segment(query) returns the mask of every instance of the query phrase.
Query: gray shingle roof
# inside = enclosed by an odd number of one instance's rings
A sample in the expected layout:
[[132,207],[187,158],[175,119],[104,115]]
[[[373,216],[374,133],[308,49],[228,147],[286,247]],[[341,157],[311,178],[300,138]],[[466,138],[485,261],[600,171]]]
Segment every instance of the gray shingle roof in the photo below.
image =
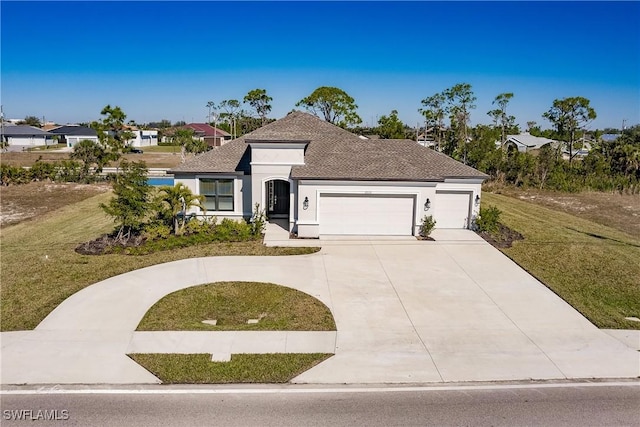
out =
[[97,132],[93,129],[87,127],[81,126],[68,125],[64,125],[54,129],[47,131],[52,134],[58,135],[79,136],[97,136]]
[[295,179],[387,180],[412,181],[440,181],[446,178],[488,178],[486,175],[443,154],[422,146],[411,140],[365,140],[347,131],[305,112],[296,111],[249,134],[216,148],[174,168],[171,172],[214,173],[232,173],[243,172],[250,175],[250,147],[247,141],[269,141],[280,142],[288,140],[310,141],[305,150],[305,166],[293,166],[291,176]]
[[2,131],[3,135],[10,136],[41,136],[48,137],[52,135],[38,128],[32,126],[26,125],[16,125],[14,126],[7,126],[3,127]]

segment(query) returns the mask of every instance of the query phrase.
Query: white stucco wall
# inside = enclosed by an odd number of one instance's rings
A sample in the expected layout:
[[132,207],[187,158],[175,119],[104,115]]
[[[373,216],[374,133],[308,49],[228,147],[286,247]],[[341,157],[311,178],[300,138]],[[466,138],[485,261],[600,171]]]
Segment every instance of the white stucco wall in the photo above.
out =
[[45,136],[8,136],[7,141],[8,145],[13,146],[34,146],[55,145],[56,141],[51,138],[45,139]]
[[[414,231],[416,232],[421,219],[429,211],[424,211],[424,204],[427,198],[435,199],[436,183],[420,183],[385,181],[372,182],[366,181],[327,181],[301,180],[298,184],[298,191],[297,204],[298,214],[296,229],[299,237],[319,237],[321,216],[319,211],[320,197],[324,194],[382,195],[394,195],[398,194],[415,197],[414,212]],[[306,197],[309,201],[308,209],[304,209],[303,204]],[[367,213],[363,212],[363,219]]]
[[80,142],[84,140],[90,140],[98,144],[99,140],[100,139],[96,136],[92,135],[87,135],[89,136],[66,136],[67,147],[73,147]]
[[248,219],[252,215],[251,188],[251,176],[227,174],[229,175],[219,174],[199,174],[195,175],[179,174],[175,174],[174,179],[174,184],[182,183],[187,187],[195,194],[200,194],[199,183],[199,178],[228,179],[234,179],[234,211],[213,211],[209,210],[205,212],[197,208],[191,208],[187,213],[194,213],[199,216],[215,216],[219,219],[228,218],[236,220]]
[[295,182],[290,179],[292,165],[304,165],[304,148],[307,143],[285,143],[263,142],[251,142],[251,169],[252,173],[251,186],[251,194],[252,206],[256,203],[260,204],[261,209],[266,209],[267,204],[266,183],[273,180],[280,180],[289,182],[290,190],[289,230],[293,231],[295,226],[296,210],[297,186]]
[[[296,199],[297,219],[294,230],[298,233],[298,237],[318,237],[320,231],[321,213],[319,212],[320,198],[323,194],[383,195],[398,195],[411,196],[415,198],[414,211],[414,235],[418,234],[422,218],[426,215],[434,215],[438,207],[437,191],[447,191],[467,193],[471,194],[471,200],[475,200],[476,195],[480,195],[481,187],[481,180],[455,180],[444,182],[414,182],[380,181],[376,182],[362,181],[328,181],[300,180],[298,184],[298,193]],[[472,203],[471,214],[471,221],[478,215],[479,204]],[[305,198],[308,198],[309,204],[308,208],[304,209],[303,205]],[[430,207],[425,209],[425,203],[428,198],[430,202]],[[363,211],[363,219],[367,213]]]

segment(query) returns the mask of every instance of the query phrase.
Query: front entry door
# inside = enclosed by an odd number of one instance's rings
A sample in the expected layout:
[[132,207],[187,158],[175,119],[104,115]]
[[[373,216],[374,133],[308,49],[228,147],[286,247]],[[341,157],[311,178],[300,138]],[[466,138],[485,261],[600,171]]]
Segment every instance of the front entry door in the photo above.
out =
[[289,214],[290,200],[290,185],[288,181],[276,180],[266,182],[267,188],[267,216],[270,218],[287,218]]

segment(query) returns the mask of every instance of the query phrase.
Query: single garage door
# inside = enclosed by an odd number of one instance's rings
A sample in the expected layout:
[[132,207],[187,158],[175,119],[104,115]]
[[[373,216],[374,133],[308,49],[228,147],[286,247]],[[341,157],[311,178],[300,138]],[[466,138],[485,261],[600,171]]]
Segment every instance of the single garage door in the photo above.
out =
[[414,197],[402,195],[357,195],[321,194],[319,210],[320,234],[331,235],[413,235]]
[[465,192],[436,192],[436,199],[434,217],[436,221],[436,228],[455,228],[457,229],[469,227],[469,221],[471,198],[471,193]]

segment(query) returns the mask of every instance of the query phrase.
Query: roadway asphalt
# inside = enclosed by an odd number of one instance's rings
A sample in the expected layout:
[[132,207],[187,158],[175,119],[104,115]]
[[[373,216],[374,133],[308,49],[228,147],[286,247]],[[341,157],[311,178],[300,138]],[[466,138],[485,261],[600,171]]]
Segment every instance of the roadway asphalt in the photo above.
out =
[[[169,390],[163,387],[147,390],[109,391],[87,394],[2,394],[2,426],[96,426],[117,427],[130,425],[141,426],[313,426],[530,426],[628,426],[640,424],[640,383],[617,384],[543,384],[531,386],[517,385],[508,386],[494,385],[479,387],[470,386],[418,389],[387,388],[333,389],[289,387],[261,388],[257,387],[205,389],[201,388]],[[58,417],[57,421],[30,421],[45,416]]]

